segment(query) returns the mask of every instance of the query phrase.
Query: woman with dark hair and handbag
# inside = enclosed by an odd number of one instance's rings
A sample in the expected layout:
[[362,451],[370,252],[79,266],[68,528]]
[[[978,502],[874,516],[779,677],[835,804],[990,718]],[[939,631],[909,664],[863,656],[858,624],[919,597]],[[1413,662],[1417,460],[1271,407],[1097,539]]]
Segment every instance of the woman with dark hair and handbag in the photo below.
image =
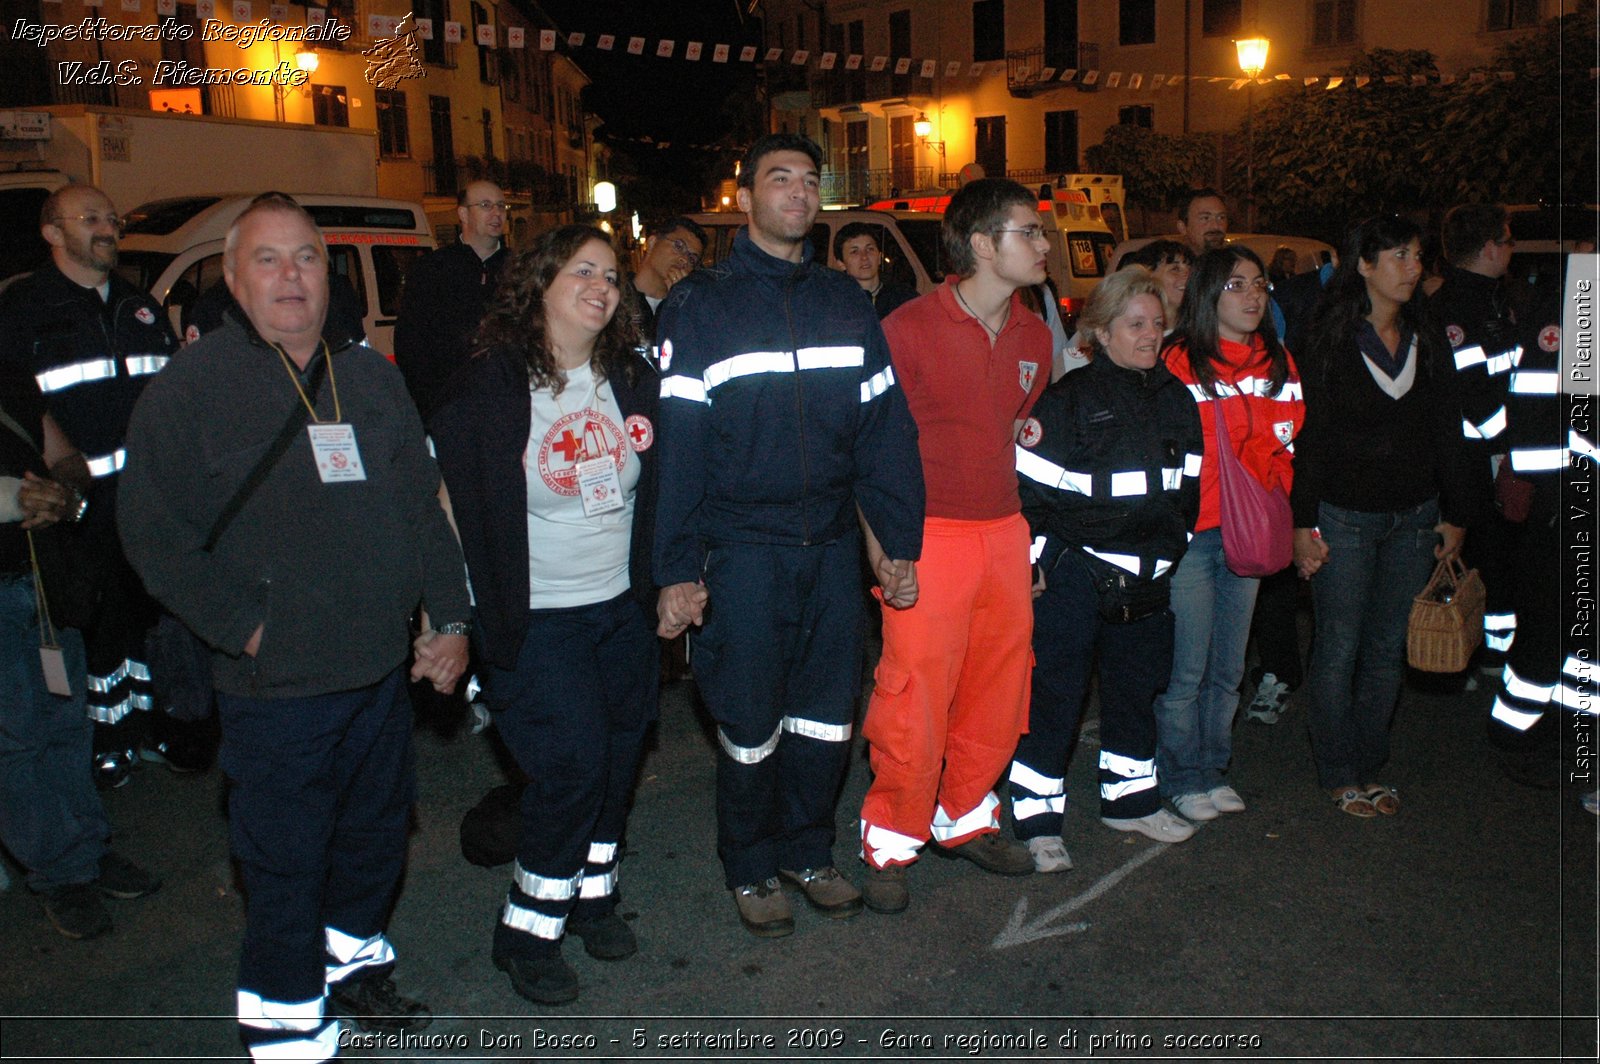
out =
[[[1260,259],[1244,245],[1231,245],[1204,252],[1194,263],[1177,326],[1164,352],[1167,367],[1187,386],[1196,403],[1206,442],[1200,477],[1200,507],[1193,540],[1172,578],[1175,648],[1169,684],[1156,703],[1159,744],[1157,760],[1161,791],[1190,820],[1203,821],[1246,809],[1242,798],[1223,778],[1231,757],[1231,727],[1237,708],[1258,577],[1290,563],[1287,494],[1292,481],[1292,445],[1305,415],[1295,364],[1278,339],[1268,313],[1269,285]],[[1234,490],[1278,503],[1280,528],[1239,522],[1240,512],[1231,505]],[[1276,535],[1282,548],[1274,569],[1243,564],[1242,552],[1261,547]],[[1239,473],[1252,481],[1240,485]]]
[[1426,585],[1436,560],[1458,557],[1477,494],[1461,430],[1462,418],[1447,338],[1424,308],[1420,228],[1396,215],[1365,220],[1351,231],[1314,316],[1303,363],[1308,423],[1299,443],[1293,492],[1295,565],[1303,578],[1311,579],[1317,630],[1310,663],[1310,733],[1319,782],[1342,811],[1362,819],[1399,812],[1396,791],[1375,781],[1388,756],[1388,732],[1403,676],[1407,620],[1414,596]]
[[570,225],[551,230],[510,263],[476,337],[477,348],[429,422],[475,595],[477,648],[484,664],[485,697],[499,731],[529,781],[523,792],[515,873],[495,929],[492,956],[519,994],[539,1004],[560,1004],[578,997],[578,975],[560,954],[564,934],[577,935],[592,958],[621,961],[638,949],[634,934],[617,913],[617,869],[627,801],[647,728],[656,717],[659,664],[649,563],[654,500],[653,425],[660,385],[641,352],[634,318],[616,312],[632,295],[607,234],[588,226]]
[[1131,266],[1112,274],[1093,291],[1079,324],[1094,347],[1089,364],[1050,386],[1025,424],[1016,451],[1022,506],[1035,542],[1034,654],[1028,733],[1021,738],[1008,775],[1017,836],[1027,843],[1038,872],[1060,872],[1072,867],[1061,836],[1065,805],[1064,776],[1091,673],[1100,665],[1100,814],[1105,825],[1171,844],[1191,837],[1193,826],[1161,808],[1155,767],[1156,729],[1152,703],[1165,679],[1172,652],[1172,615],[1167,607],[1171,569],[1182,556],[1197,512],[1202,436],[1194,402],[1159,358],[1165,324],[1161,285],[1144,266]]

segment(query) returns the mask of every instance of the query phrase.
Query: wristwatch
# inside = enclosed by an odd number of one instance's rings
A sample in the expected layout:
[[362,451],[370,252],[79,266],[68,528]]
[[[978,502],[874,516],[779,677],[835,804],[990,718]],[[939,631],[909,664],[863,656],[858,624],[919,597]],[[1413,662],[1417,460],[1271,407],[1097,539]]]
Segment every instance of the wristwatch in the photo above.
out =
[[469,635],[472,627],[469,621],[458,621],[434,626],[433,631],[441,635],[453,635],[464,636]]

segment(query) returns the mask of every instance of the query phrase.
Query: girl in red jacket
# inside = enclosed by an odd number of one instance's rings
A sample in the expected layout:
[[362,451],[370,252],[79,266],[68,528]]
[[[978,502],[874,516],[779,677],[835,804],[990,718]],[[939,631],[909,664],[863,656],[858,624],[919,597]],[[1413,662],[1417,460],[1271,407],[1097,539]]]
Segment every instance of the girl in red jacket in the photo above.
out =
[[[1165,352],[1167,367],[1188,386],[1198,405],[1206,443],[1200,482],[1200,512],[1193,538],[1172,579],[1171,607],[1175,617],[1175,649],[1170,683],[1156,703],[1158,735],[1157,771],[1160,789],[1189,820],[1210,820],[1225,812],[1242,812],[1246,805],[1223,777],[1231,756],[1231,725],[1237,708],[1253,606],[1259,581],[1230,572],[1224,557],[1219,512],[1218,447],[1228,447],[1266,488],[1291,488],[1291,442],[1305,418],[1300,383],[1292,360],[1277,338],[1269,313],[1269,286],[1261,260],[1246,247],[1234,245],[1208,251],[1196,259],[1176,329]],[[1220,403],[1228,439],[1218,441],[1214,403]]]

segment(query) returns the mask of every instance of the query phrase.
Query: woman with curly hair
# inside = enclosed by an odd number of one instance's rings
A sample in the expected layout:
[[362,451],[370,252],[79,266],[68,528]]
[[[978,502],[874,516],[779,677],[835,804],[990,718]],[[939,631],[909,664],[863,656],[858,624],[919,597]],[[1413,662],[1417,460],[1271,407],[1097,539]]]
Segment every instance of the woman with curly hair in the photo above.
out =
[[653,441],[658,382],[641,353],[633,317],[616,312],[632,296],[606,233],[574,224],[547,232],[511,263],[476,337],[477,349],[434,416],[431,429],[475,594],[477,645],[488,703],[500,733],[526,776],[515,874],[494,933],[493,958],[520,995],[543,1005],[572,1001],[579,993],[577,974],[560,955],[563,933],[577,934],[592,957],[617,961],[637,951],[635,935],[617,914],[616,868],[629,791],[647,727],[657,714],[658,656],[649,565],[654,489]]
[[[1305,416],[1294,362],[1280,343],[1268,312],[1269,286],[1261,260],[1244,245],[1228,245],[1199,255],[1188,283],[1178,325],[1165,352],[1167,367],[1187,385],[1197,404],[1206,442],[1200,477],[1200,508],[1193,539],[1172,578],[1175,647],[1170,683],[1155,705],[1159,736],[1157,763],[1161,790],[1184,817],[1198,822],[1245,810],[1245,802],[1223,777],[1231,758],[1231,725],[1236,712],[1258,579],[1238,575],[1229,568],[1223,546],[1219,462],[1220,448],[1231,449],[1244,469],[1268,490],[1289,488],[1292,480],[1291,445]],[[1219,411],[1226,432],[1217,432]]]
[[1472,509],[1480,499],[1461,431],[1462,419],[1448,340],[1427,311],[1419,283],[1423,273],[1420,228],[1403,218],[1388,215],[1361,223],[1351,231],[1313,319],[1303,365],[1308,422],[1297,451],[1292,501],[1295,519],[1295,565],[1311,581],[1317,629],[1310,664],[1312,750],[1320,784],[1343,812],[1365,819],[1399,812],[1399,796],[1375,777],[1388,758],[1388,732],[1403,677],[1405,634],[1412,599],[1425,586],[1436,559],[1458,556]]

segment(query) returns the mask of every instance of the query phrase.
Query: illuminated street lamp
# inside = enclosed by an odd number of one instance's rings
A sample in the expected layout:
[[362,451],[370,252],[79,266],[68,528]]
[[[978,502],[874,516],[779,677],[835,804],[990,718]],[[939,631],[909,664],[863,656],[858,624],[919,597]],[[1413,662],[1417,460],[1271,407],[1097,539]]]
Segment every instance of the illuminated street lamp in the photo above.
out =
[[607,180],[595,184],[593,191],[594,202],[598,213],[607,214],[615,210],[617,201],[615,185]]
[[1254,156],[1253,123],[1253,90],[1255,82],[1265,68],[1271,42],[1267,38],[1258,36],[1235,41],[1239,65],[1247,80],[1246,88],[1247,92],[1247,188],[1246,193],[1248,230],[1254,231],[1256,227],[1256,207],[1253,190]]
[[919,112],[913,124],[914,133],[925,147],[936,151],[942,158],[946,152],[945,141],[933,141],[929,139],[933,131],[933,127],[925,112]]
[[[319,68],[319,55],[309,47],[303,45],[294,55],[294,62],[296,69],[305,73],[308,77]],[[275,80],[272,84],[276,120],[280,122],[286,121],[285,98],[292,89],[287,85],[280,85]],[[281,67],[281,53],[278,42],[273,41],[275,72]]]

